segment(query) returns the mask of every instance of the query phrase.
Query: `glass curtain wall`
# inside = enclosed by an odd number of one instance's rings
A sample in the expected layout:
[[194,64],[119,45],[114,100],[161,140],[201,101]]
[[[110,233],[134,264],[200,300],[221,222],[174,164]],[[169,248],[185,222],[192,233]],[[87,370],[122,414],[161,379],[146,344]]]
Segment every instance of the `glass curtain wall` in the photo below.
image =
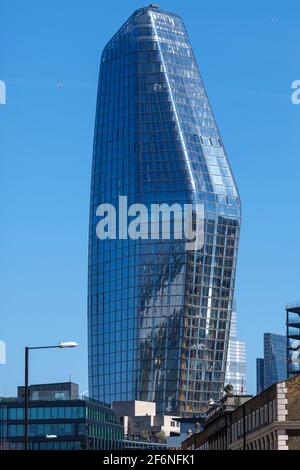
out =
[[[175,413],[182,416],[191,416],[204,411],[210,398],[216,401],[221,397],[224,385],[240,223],[240,200],[224,148],[182,20],[176,14],[164,12],[153,6],[136,11],[104,48],[101,59],[95,126],[90,213],[88,323],[89,347],[89,384],[91,397],[106,402],[137,399],[155,401],[158,413]],[[187,250],[185,241],[174,239],[113,239],[99,240],[96,235],[97,207],[104,202],[118,207],[120,194],[128,197],[128,204],[141,203],[150,208],[151,204],[204,204],[204,245],[198,250]]]

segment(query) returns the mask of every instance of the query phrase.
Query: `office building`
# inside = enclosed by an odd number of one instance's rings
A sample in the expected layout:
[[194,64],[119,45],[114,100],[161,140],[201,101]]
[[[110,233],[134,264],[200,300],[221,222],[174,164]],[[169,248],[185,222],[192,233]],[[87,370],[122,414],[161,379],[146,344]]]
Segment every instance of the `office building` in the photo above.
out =
[[264,387],[265,389],[271,386],[272,384],[286,379],[287,375],[287,367],[286,344],[286,336],[282,335],[275,334],[269,333],[265,333],[264,336]]
[[[223,395],[240,226],[240,198],[182,19],[178,15],[160,10],[156,5],[136,10],[105,46],[101,59],[96,110],[90,206],[88,315],[89,373],[89,393],[92,398],[106,402],[135,400],[156,402],[158,413],[186,417],[197,415],[206,409],[209,399],[217,400]],[[201,236],[204,243],[191,246],[184,237],[178,239],[174,231],[170,236],[161,228],[162,203],[174,208],[169,213],[173,226],[180,209],[189,204],[197,241]],[[142,234],[135,239],[124,228],[124,206],[137,209],[133,204],[152,210],[154,203],[161,209],[154,234],[142,232],[149,224],[140,222]],[[106,219],[108,233],[102,239],[98,233]],[[197,210],[203,208],[202,224],[198,225]],[[119,216],[115,228],[113,207]],[[133,221],[129,213],[126,222]]]
[[[37,400],[67,400],[79,399],[79,385],[70,381],[63,383],[39,384],[29,386],[29,397],[30,401]],[[18,386],[18,398],[24,399],[25,394],[25,386]]]
[[124,432],[124,436],[128,438],[139,439],[143,436],[147,436],[150,441],[156,441],[158,435],[162,435],[162,440],[166,442],[169,436],[180,436],[180,424],[177,420],[177,417],[166,415],[157,415],[156,410],[156,405],[154,402],[134,401],[129,401],[125,402],[113,402],[112,407],[121,423],[123,424]]
[[[115,413],[109,405],[89,399],[79,399],[78,395],[71,398],[65,398],[59,397],[55,399],[51,398],[53,390],[66,390],[66,384],[45,384],[37,386],[32,385],[30,390],[42,393],[43,399],[37,398],[29,401],[29,450],[97,450],[101,449],[108,450],[123,449],[123,428],[117,418]],[[16,398],[0,398],[0,450],[22,450],[24,446],[24,394]],[[76,384],[70,384],[69,391],[79,388]]]
[[257,394],[261,393],[264,389],[264,359],[262,358],[257,358],[256,361],[256,384]]
[[230,335],[227,359],[225,382],[227,384],[232,384],[234,393],[238,395],[242,394],[246,394],[246,344],[244,341],[240,341],[237,337],[237,315],[235,308],[232,313],[230,331]]

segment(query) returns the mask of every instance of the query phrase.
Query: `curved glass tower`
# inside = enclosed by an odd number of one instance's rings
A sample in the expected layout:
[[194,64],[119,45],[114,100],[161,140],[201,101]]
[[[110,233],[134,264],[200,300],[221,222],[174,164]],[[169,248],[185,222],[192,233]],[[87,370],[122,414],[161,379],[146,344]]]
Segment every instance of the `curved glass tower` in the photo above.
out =
[[[158,412],[188,416],[197,415],[206,409],[209,399],[218,400],[222,394],[225,376],[240,223],[240,203],[238,193],[185,29],[181,18],[151,5],[136,11],[106,45],[101,57],[95,126],[90,209],[88,321],[90,397],[107,402],[136,399],[156,401]],[[183,239],[131,239],[124,234],[114,239],[99,240],[95,231],[98,223],[97,207],[104,202],[118,207],[120,195],[128,197],[128,204],[141,203],[148,207],[155,203],[204,204],[204,245],[194,250],[187,250]]]

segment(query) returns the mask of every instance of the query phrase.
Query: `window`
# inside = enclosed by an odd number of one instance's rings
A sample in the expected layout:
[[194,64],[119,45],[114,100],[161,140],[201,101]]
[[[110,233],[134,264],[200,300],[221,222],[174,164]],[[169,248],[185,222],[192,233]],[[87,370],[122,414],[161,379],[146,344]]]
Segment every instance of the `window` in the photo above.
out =
[[272,423],[273,419],[273,411],[272,402],[270,402],[268,406],[269,410],[267,411],[269,412],[268,421],[270,423]]
[[267,424],[268,422],[268,406],[266,403],[264,406],[264,424]]
[[15,425],[9,425],[8,428],[8,435],[9,437],[13,437],[17,435],[17,426]]
[[259,412],[260,416],[259,425],[261,428],[264,424],[264,410],[262,406],[260,409],[260,414]]
[[251,414],[252,413],[248,414],[248,432],[251,432]]
[[30,409],[29,415],[30,419],[34,420],[37,419],[37,408],[35,407],[31,408]]
[[50,407],[45,407],[44,410],[44,415],[45,419],[49,419],[53,417],[54,417],[55,410],[54,410]]
[[277,411],[276,406],[277,402],[276,404],[276,400],[275,398],[272,402],[272,415],[273,421],[277,420]]
[[58,407],[57,414],[58,412],[58,418],[64,419],[65,417],[65,407]]
[[64,392],[55,392],[54,397],[54,399],[59,400],[64,400],[66,397]]

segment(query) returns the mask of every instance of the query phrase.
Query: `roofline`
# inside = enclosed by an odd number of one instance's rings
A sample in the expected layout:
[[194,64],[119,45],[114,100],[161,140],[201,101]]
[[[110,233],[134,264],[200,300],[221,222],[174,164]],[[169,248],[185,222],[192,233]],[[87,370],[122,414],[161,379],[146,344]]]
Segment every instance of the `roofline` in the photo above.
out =
[[178,14],[160,9],[157,5],[151,4],[148,6],[142,7],[138,9],[136,9],[124,23],[118,29],[113,35],[109,41],[106,44],[103,49],[103,50],[102,54],[108,46],[112,43],[115,38],[123,28],[125,28],[127,24],[131,22],[134,17],[146,11],[153,11],[168,15],[179,19],[182,20],[180,16]]

